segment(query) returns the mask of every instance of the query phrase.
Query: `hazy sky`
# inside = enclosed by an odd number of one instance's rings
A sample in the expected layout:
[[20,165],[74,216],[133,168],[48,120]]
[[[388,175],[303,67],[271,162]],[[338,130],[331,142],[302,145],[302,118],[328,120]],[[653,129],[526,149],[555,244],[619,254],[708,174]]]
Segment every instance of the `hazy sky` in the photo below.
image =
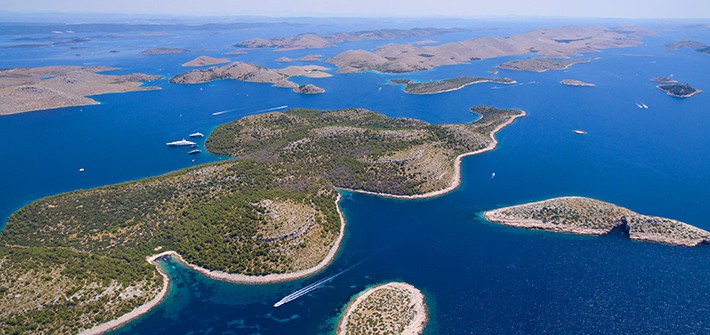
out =
[[584,17],[641,18],[710,18],[710,0],[512,0],[351,0],[153,0],[0,0],[0,11],[9,12],[117,13],[134,14],[209,15],[227,16],[234,15],[287,16],[429,16],[433,15],[444,16],[477,17],[494,16],[551,16]]

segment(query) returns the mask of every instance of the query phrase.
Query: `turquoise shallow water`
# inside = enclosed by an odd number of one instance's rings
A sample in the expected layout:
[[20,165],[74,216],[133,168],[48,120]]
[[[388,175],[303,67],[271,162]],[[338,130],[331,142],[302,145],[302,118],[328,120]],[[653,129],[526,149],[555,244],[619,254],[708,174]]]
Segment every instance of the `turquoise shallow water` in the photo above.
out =
[[[330,334],[342,307],[360,290],[384,281],[405,280],[426,293],[431,319],[425,334],[652,333],[709,334],[710,248],[687,248],[632,242],[617,233],[598,238],[513,229],[488,223],[479,216],[486,209],[562,195],[582,195],[609,201],[645,214],[667,216],[710,230],[706,203],[710,198],[709,93],[707,56],[687,50],[668,52],[663,44],[688,37],[710,43],[710,35],[704,31],[680,29],[645,38],[642,46],[601,52],[597,61],[547,73],[500,71],[523,85],[497,87],[486,83],[439,95],[417,96],[404,94],[399,86],[385,85],[391,78],[408,77],[418,80],[442,79],[460,75],[483,75],[504,59],[487,60],[408,75],[352,74],[323,79],[296,78],[297,83],[313,83],[328,90],[325,95],[303,96],[267,85],[225,81],[189,86],[155,82],[163,90],[98,96],[101,105],[20,114],[0,118],[0,132],[7,140],[0,169],[0,217],[6,217],[25,203],[46,195],[140,178],[223,158],[207,154],[188,156],[184,150],[166,148],[164,144],[198,130],[206,134],[216,125],[275,106],[327,108],[364,107],[393,116],[417,117],[435,123],[474,121],[467,108],[482,104],[525,109],[528,115],[500,133],[497,150],[463,160],[463,185],[451,193],[435,199],[404,201],[346,193],[342,205],[348,222],[346,239],[335,262],[320,274],[297,282],[256,286],[236,285],[209,280],[169,260],[160,263],[173,279],[169,297],[153,311],[114,334]],[[94,63],[123,67],[121,73],[139,71],[168,75],[184,71],[179,64],[202,54],[217,55],[237,41],[254,34],[286,35],[288,27],[210,29],[171,28],[169,37],[94,38],[79,48],[0,49],[4,67]],[[650,77],[670,74],[707,92],[686,100],[672,98],[655,89]],[[362,262],[312,293],[275,310],[271,304],[299,288]],[[279,56],[299,57],[312,51],[277,53],[266,50],[230,57],[274,67]],[[165,45],[207,50],[181,55],[146,56],[136,53],[144,48]],[[492,32],[485,30],[433,38],[439,41],[461,38],[463,34],[511,33],[528,29],[529,24]],[[596,88],[566,87],[557,82],[568,77],[596,83]],[[344,48],[372,48],[381,43],[365,42],[316,51],[329,56]],[[5,34],[0,41],[3,46],[18,43]],[[328,31],[329,27],[313,25],[298,29]],[[574,135],[574,128],[588,131],[586,136]],[[650,109],[637,109],[635,102],[644,102]],[[214,112],[234,109],[215,117]]]

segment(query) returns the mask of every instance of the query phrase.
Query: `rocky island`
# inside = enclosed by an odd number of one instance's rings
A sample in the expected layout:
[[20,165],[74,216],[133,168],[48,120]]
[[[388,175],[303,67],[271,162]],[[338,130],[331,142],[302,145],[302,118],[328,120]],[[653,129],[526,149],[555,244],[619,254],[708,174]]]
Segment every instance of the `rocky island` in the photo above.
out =
[[589,83],[578,80],[570,79],[565,79],[560,81],[560,83],[566,85],[570,86],[583,87],[595,87],[596,85],[592,83]]
[[679,82],[671,77],[653,77],[655,78],[651,78],[650,81],[662,83],[675,83]]
[[277,62],[284,62],[305,61],[317,61],[319,60],[324,56],[320,54],[310,54],[305,56],[304,56],[294,59],[287,57],[280,57],[275,60]]
[[385,284],[370,288],[356,296],[346,307],[338,323],[336,334],[341,335],[367,334],[372,335],[415,335],[422,334],[428,321],[427,310],[423,294],[415,287],[406,283],[395,282]]
[[150,90],[158,90],[160,87],[142,87],[142,83],[163,78],[159,76],[138,73],[123,75],[116,75],[100,74],[104,72],[116,70],[118,68],[86,66],[48,66],[33,68],[16,68],[0,69],[0,115],[7,115],[32,111],[65,107],[91,105],[100,104],[88,96],[110,93]]
[[397,29],[386,29],[350,32],[342,32],[326,36],[313,33],[300,34],[291,38],[280,37],[271,39],[255,38],[244,41],[235,45],[236,47],[247,48],[274,48],[280,50],[318,49],[332,47],[336,43],[367,40],[384,40],[404,38],[436,36],[442,34],[461,31],[461,29],[451,28],[414,28],[409,30]]
[[703,91],[696,89],[690,85],[686,83],[674,83],[672,84],[666,84],[655,86],[659,89],[663,91],[668,95],[673,97],[682,98],[688,98],[698,94]]
[[141,52],[142,54],[151,55],[176,54],[179,53],[185,53],[190,52],[190,50],[178,48],[154,48],[152,49],[148,49]]
[[206,69],[194,70],[171,77],[170,82],[178,84],[196,84],[225,79],[233,79],[247,82],[264,83],[269,83],[276,87],[289,88],[297,89],[299,85],[290,81],[289,78],[295,76],[303,76],[313,78],[320,78],[332,76],[328,73],[324,71],[328,68],[313,65],[307,66],[292,66],[282,69],[271,69],[247,63],[239,62],[234,62],[227,65],[219,67],[211,67]]
[[588,60],[562,60],[546,58],[534,58],[530,59],[509,61],[498,65],[498,68],[508,70],[536,72],[545,72],[551,70],[564,70],[575,64],[591,62]]
[[404,92],[412,94],[434,94],[459,90],[466,86],[474,84],[490,82],[504,84],[514,84],[518,82],[509,78],[497,78],[475,77],[456,77],[439,81],[435,81],[419,83],[415,83],[408,79],[394,79],[390,81],[390,84],[405,85]]
[[628,209],[594,199],[579,197],[562,197],[548,200],[493,210],[484,213],[485,218],[490,221],[510,226],[587,235],[599,235],[606,234],[615,229],[622,229],[632,240],[647,241],[682,246],[693,246],[710,243],[710,232],[698,228],[676,220],[639,214]]
[[394,118],[362,109],[351,109],[327,111],[302,109],[248,116],[215,128],[204,144],[210,153],[234,157],[228,160],[205,164],[154,177],[86,190],[78,190],[34,201],[11,215],[0,237],[0,332],[32,334],[75,334],[85,330],[92,335],[105,332],[146,312],[166,294],[166,279],[152,263],[157,257],[175,257],[197,271],[216,279],[245,283],[264,283],[302,278],[322,270],[334,258],[343,236],[345,223],[337,204],[339,187],[395,196],[433,196],[454,188],[459,182],[461,157],[494,149],[496,132],[525,114],[521,111],[480,106],[470,109],[481,117],[473,123],[436,125],[409,118]]
[[325,60],[338,66],[339,72],[346,73],[369,71],[376,71],[386,73],[401,73],[428,70],[438,66],[462,64],[475,60],[535,53],[543,57],[554,58],[564,58],[611,48],[633,47],[640,43],[641,30],[627,27],[620,29],[597,27],[567,26],[565,27],[535,30],[531,32],[504,37],[496,36],[481,37],[459,42],[454,42],[431,46],[418,46],[410,44],[387,44],[372,52],[364,50],[349,50]]
[[319,87],[311,84],[307,84],[305,85],[301,85],[293,89],[295,93],[306,94],[321,94],[325,92],[325,89]]
[[697,52],[704,53],[702,54],[710,55],[710,46],[700,42],[692,40],[680,40],[682,41],[677,41],[666,45],[667,49],[670,50],[685,49],[683,48],[691,49]]
[[192,60],[182,64],[183,67],[196,67],[212,65],[220,64],[229,62],[229,59],[225,58],[218,58],[207,56],[199,56]]

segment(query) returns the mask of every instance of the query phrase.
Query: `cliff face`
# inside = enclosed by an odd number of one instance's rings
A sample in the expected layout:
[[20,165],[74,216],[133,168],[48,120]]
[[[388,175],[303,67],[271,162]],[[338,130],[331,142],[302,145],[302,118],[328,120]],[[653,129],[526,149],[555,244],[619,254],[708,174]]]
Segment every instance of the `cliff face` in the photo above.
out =
[[599,235],[608,233],[613,229],[621,227],[625,229],[631,239],[663,243],[682,246],[695,246],[706,243],[710,243],[710,232],[701,229],[676,220],[659,217],[638,214],[628,209],[594,199],[579,197],[563,197],[548,200],[493,210],[484,213],[487,220],[511,226],[588,235]]

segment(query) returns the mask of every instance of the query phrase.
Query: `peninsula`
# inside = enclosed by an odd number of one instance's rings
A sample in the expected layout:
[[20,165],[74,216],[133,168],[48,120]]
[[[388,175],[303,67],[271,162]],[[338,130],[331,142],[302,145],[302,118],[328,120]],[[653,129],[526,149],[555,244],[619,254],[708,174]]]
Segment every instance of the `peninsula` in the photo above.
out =
[[170,82],[178,84],[196,84],[225,79],[233,79],[247,82],[262,83],[269,83],[276,87],[297,89],[299,85],[288,80],[294,76],[303,76],[313,78],[322,78],[331,76],[325,67],[313,65],[303,66],[291,66],[281,69],[271,69],[243,62],[234,62],[220,67],[212,67],[205,69],[194,70],[171,77]]
[[291,38],[280,37],[271,39],[255,38],[244,41],[235,45],[236,47],[245,48],[274,48],[279,50],[319,49],[333,47],[336,43],[369,40],[387,40],[404,38],[425,37],[433,36],[462,31],[461,29],[451,28],[414,28],[409,30],[397,29],[386,29],[350,32],[342,32],[326,36],[313,33],[300,34]]
[[123,75],[116,75],[100,74],[104,72],[116,70],[118,68],[86,66],[48,66],[33,68],[18,68],[0,69],[0,115],[7,115],[32,111],[65,107],[91,105],[100,104],[88,96],[110,93],[150,90],[158,90],[160,87],[142,87],[142,83],[163,78],[159,76],[138,73]]
[[566,85],[570,86],[585,87],[595,87],[596,85],[592,83],[588,83],[583,81],[571,79],[565,79],[560,81],[560,83]]
[[229,160],[201,165],[155,177],[87,190],[80,190],[44,198],[30,203],[11,215],[0,237],[0,288],[0,328],[2,332],[72,334],[85,330],[90,334],[102,333],[117,325],[115,320],[126,322],[146,311],[165,294],[165,279],[146,258],[152,261],[159,256],[175,257],[197,271],[216,279],[245,283],[264,283],[302,278],[322,270],[335,256],[343,236],[345,223],[337,204],[339,197],[337,187],[398,196],[437,195],[458,185],[461,156],[491,150],[495,145],[495,133],[523,115],[522,111],[481,106],[470,109],[481,116],[474,123],[435,125],[409,118],[394,118],[362,109],[351,109],[327,111],[302,109],[248,116],[215,128],[204,144],[210,153],[235,157]]
[[404,92],[412,94],[434,94],[459,90],[466,86],[474,84],[490,82],[504,84],[514,84],[518,82],[509,78],[497,78],[475,77],[456,77],[439,81],[435,81],[419,83],[415,83],[408,79],[394,79],[390,81],[390,84],[405,85]]
[[430,46],[420,46],[409,44],[387,44],[372,52],[364,50],[349,50],[325,60],[335,64],[341,73],[348,73],[368,71],[376,71],[386,73],[401,73],[428,70],[438,66],[462,64],[475,60],[535,53],[543,57],[554,58],[565,58],[610,48],[619,48],[639,45],[642,31],[627,27],[620,29],[597,27],[567,26],[558,28],[542,29],[506,37],[492,36],[481,37],[459,42],[454,42]]
[[630,238],[634,240],[655,242],[688,247],[710,243],[710,232],[698,228],[679,221],[660,217],[638,214],[628,209],[594,199],[579,197],[563,197],[493,210],[484,213],[485,218],[490,221],[510,226],[587,235],[599,235],[606,234],[615,229],[622,229]]
[[192,60],[182,64],[183,67],[196,67],[212,65],[220,64],[229,62],[229,59],[225,58],[217,58],[203,55],[196,58]]
[[668,95],[673,97],[682,98],[688,98],[698,94],[703,91],[696,89],[690,85],[686,83],[673,83],[671,84],[664,84],[656,86],[659,89],[663,91]]
[[423,294],[416,288],[410,284],[399,282],[392,282],[370,288],[356,296],[346,307],[338,323],[336,334],[341,335],[361,334],[376,335],[415,335],[422,334],[428,321],[427,310]]
[[508,61],[497,66],[499,69],[534,72],[545,72],[551,70],[564,70],[575,64],[589,62],[592,60],[562,60],[546,58],[533,58],[529,59]]
[[152,49],[148,49],[141,52],[141,54],[152,55],[173,54],[190,52],[190,50],[178,48],[154,48]]

